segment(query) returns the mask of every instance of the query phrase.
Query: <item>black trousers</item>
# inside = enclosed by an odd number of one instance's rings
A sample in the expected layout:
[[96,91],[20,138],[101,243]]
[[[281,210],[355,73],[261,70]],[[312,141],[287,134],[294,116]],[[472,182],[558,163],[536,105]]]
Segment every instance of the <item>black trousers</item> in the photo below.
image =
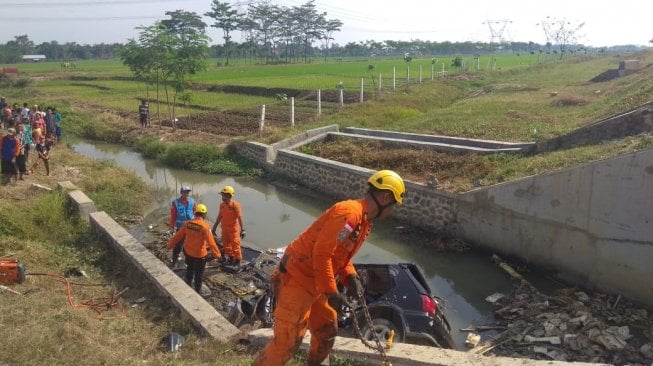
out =
[[207,262],[205,258],[196,258],[186,255],[185,257],[186,267],[186,272],[185,279],[186,283],[190,286],[194,278],[194,288],[199,294],[202,284],[202,278]]

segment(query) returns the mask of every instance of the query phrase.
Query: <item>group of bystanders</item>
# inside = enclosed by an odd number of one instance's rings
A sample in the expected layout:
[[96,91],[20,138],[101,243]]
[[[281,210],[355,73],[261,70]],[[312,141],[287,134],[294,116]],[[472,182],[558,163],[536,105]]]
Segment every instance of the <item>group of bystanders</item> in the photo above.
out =
[[[35,105],[30,109],[27,102],[21,108],[18,103],[10,105],[4,97],[0,97],[0,149],[2,180],[3,184],[11,183],[12,179],[16,183],[20,180],[25,180],[25,176],[34,173],[42,161],[45,167],[46,175],[50,176],[50,151],[62,136],[62,117],[55,107],[47,107],[44,112],[40,105]],[[36,156],[30,167],[29,163],[31,150],[36,152]]]

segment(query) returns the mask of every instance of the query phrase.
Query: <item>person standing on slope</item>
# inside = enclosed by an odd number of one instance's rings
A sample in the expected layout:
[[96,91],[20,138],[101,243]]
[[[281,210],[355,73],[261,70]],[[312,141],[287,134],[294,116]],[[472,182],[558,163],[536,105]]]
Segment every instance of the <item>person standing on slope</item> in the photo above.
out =
[[[171,202],[169,228],[169,229],[175,232],[179,230],[185,221],[193,219],[196,208],[194,200],[188,196],[190,195],[191,189],[188,185],[182,185],[180,189],[180,196]],[[183,240],[178,242],[173,251],[170,266],[175,267],[177,263],[184,244]]]
[[238,266],[242,259],[242,255],[240,243],[241,239],[245,237],[246,233],[243,223],[241,205],[232,197],[236,194],[233,186],[225,186],[221,192],[222,202],[220,203],[216,221],[213,226],[211,231],[215,233],[218,224],[221,224],[221,239],[225,252],[226,261],[225,264],[232,264]]

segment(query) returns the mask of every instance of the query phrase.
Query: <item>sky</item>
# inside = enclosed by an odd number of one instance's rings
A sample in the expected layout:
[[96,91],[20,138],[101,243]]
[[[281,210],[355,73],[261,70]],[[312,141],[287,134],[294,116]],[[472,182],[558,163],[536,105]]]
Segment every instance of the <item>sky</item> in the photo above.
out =
[[[474,0],[460,1],[414,0],[315,0],[317,10],[327,13],[327,19],[338,19],[344,23],[340,31],[334,34],[335,43],[343,45],[349,42],[395,40],[419,40],[437,42],[462,42],[519,41],[546,44],[547,38],[543,27],[562,21],[567,24],[567,29],[579,29],[575,32],[579,43],[595,47],[630,44],[645,46],[653,46],[649,41],[653,38],[653,0],[598,0],[590,1],[568,0]],[[130,38],[136,38],[139,32],[135,27],[152,25],[155,21],[167,18],[165,12],[179,9],[196,12],[201,15],[210,10],[212,0],[0,0],[0,43],[5,43],[18,35],[26,35],[36,44],[52,41],[85,44],[110,43],[124,43]],[[210,27],[207,32],[214,44],[223,44],[222,30]],[[306,0],[268,0],[272,3],[289,7],[303,5]],[[231,3],[235,8],[246,12],[248,0],[223,0]],[[241,41],[241,36],[236,34],[233,41]],[[204,17],[206,24],[212,24],[211,19]]]

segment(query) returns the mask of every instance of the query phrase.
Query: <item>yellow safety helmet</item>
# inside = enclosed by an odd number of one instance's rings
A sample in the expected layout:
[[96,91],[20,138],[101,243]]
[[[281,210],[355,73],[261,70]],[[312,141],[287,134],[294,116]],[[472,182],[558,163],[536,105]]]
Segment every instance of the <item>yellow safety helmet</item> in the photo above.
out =
[[391,170],[380,170],[372,175],[368,180],[368,183],[374,187],[380,190],[388,190],[392,192],[397,203],[402,204],[405,191],[405,185],[403,179],[395,172]]
[[231,186],[226,186],[222,189],[221,193],[224,194],[228,194],[232,196],[235,195],[235,191],[233,187]]
[[195,210],[195,214],[205,214],[208,212],[207,207],[203,204],[197,204]]

